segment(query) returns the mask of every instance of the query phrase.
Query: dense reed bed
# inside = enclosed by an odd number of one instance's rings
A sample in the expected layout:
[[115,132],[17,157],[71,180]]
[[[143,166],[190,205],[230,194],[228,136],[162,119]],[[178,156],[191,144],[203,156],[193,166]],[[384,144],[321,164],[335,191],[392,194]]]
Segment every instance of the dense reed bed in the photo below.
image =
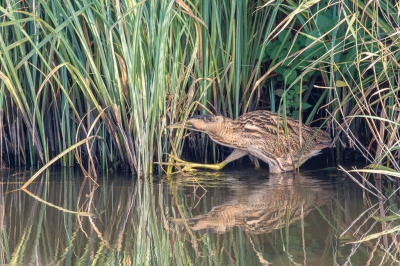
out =
[[[279,2],[251,1],[112,1],[11,1],[0,0],[0,165],[18,165],[43,166],[56,157],[63,166],[81,165],[82,169],[93,176],[99,168],[106,170],[123,168],[139,175],[152,173],[155,169],[153,162],[168,161],[167,152],[181,156],[184,141],[183,132],[172,135],[164,130],[165,126],[198,112],[205,113],[206,109],[234,118],[243,113],[258,109],[267,109],[299,118],[308,124],[318,118],[329,118],[322,120],[334,136],[342,130],[341,142],[360,140],[355,143],[375,164],[398,168],[397,161],[398,119],[399,19],[396,5],[386,1],[291,1]],[[219,160],[224,152],[203,138],[194,137],[188,142],[197,147],[188,154],[195,160]],[[342,157],[341,145],[337,145],[337,156]]]
[[[376,241],[372,250],[372,254],[376,254],[379,246],[384,248],[386,256],[397,259],[399,254],[398,245],[399,220],[398,211],[398,181],[400,168],[399,163],[399,149],[400,137],[399,130],[400,114],[399,87],[400,61],[399,18],[398,7],[392,4],[381,1],[356,2],[358,8],[363,9],[360,13],[347,13],[345,38],[337,39],[335,43],[335,48],[331,48],[334,58],[344,52],[345,61],[331,60],[336,86],[332,103],[332,126],[342,133],[340,141],[361,154],[367,161],[366,166],[362,169],[342,170],[353,180],[365,189],[365,193],[379,198],[379,203],[375,204],[368,203],[366,211],[355,221],[375,221],[371,228],[380,228],[381,233],[372,233],[368,230],[362,238],[354,243],[354,250],[358,249],[361,242]],[[359,227],[351,224],[347,231],[357,231]],[[378,265],[384,265],[384,259]],[[382,183],[382,178],[388,183]]]

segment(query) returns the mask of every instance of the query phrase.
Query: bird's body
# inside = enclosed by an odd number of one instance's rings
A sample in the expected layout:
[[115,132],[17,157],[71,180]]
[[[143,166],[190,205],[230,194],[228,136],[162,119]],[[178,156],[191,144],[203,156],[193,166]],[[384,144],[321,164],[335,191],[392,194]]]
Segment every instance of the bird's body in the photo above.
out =
[[[209,135],[212,140],[224,146],[230,147],[235,149],[231,155],[224,161],[224,165],[245,155],[251,155],[264,161],[269,164],[270,172],[274,173],[278,173],[292,170],[296,167],[301,165],[311,157],[319,154],[320,150],[329,146],[332,140],[329,134],[321,130],[317,130],[304,125],[300,125],[299,121],[287,117],[286,120],[272,112],[259,110],[247,113],[234,120],[222,116],[206,115],[195,116],[188,119],[183,127],[188,129],[203,132]],[[177,123],[170,127],[177,127],[183,123]]]

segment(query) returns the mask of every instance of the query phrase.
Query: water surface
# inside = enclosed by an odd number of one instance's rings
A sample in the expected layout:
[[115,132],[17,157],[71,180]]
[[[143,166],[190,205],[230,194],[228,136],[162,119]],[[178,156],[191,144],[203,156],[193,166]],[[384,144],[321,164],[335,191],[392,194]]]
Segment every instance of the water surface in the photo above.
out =
[[391,248],[391,240],[373,240],[358,244],[348,244],[368,234],[382,230],[381,224],[367,217],[377,212],[381,206],[377,205],[360,216],[367,208],[378,202],[376,197],[363,193],[362,189],[347,177],[335,169],[310,171],[304,170],[296,174],[271,175],[264,171],[251,168],[239,169],[230,168],[220,172],[202,171],[185,176],[179,175],[155,177],[153,182],[134,180],[128,176],[109,175],[100,178],[95,186],[94,181],[83,177],[79,171],[65,170],[55,170],[44,175],[29,187],[29,191],[16,190],[32,173],[28,172],[16,174],[4,170],[0,191],[1,264],[14,265],[224,265],[334,265],[383,265],[393,263],[395,258],[384,254],[383,247]]

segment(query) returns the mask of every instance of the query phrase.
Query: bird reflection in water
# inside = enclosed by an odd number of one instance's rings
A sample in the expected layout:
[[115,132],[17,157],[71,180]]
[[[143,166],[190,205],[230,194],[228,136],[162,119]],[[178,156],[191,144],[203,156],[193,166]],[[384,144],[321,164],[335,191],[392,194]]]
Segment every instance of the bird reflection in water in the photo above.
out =
[[264,180],[261,185],[259,180],[250,186],[234,179],[228,188],[233,195],[226,203],[212,207],[211,212],[186,219],[172,219],[172,221],[178,224],[187,223],[193,231],[202,231],[218,233],[225,233],[234,227],[238,227],[245,231],[256,234],[270,232],[299,220],[317,207],[330,203],[332,196],[330,188],[323,185],[326,184],[298,174],[287,173],[279,175],[270,175],[270,179]]

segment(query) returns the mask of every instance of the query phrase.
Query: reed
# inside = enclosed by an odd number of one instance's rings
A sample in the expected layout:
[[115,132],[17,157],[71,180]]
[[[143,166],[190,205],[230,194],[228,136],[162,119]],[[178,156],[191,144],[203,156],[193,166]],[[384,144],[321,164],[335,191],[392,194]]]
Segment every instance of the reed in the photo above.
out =
[[0,74],[0,109],[4,114],[4,126],[2,154],[8,163],[17,165],[30,164],[36,167],[44,164],[83,139],[94,138],[85,145],[61,158],[61,166],[72,166],[77,160],[91,175],[96,175],[96,170],[99,165],[104,169],[126,168],[135,173],[148,174],[153,171],[153,160],[162,161],[164,148],[168,143],[163,131],[167,121],[182,116],[182,111],[193,99],[185,100],[187,93],[184,88],[194,82],[193,74],[200,44],[195,17],[188,6],[182,2],[166,1],[144,1],[136,3],[128,1],[100,2],[53,1],[35,6],[21,0],[10,7],[5,0],[0,8],[2,18],[0,47],[2,68]]
[[[367,5],[362,2],[333,3],[329,1],[274,2],[256,1],[167,1],[62,1],[40,2],[20,1],[12,4],[8,1],[0,0],[0,61],[0,112],[3,116],[0,149],[2,164],[43,166],[59,154],[85,139],[89,141],[61,157],[60,164],[64,166],[80,165],[89,174],[96,176],[96,169],[112,170],[123,168],[142,176],[163,170],[152,163],[168,161],[167,153],[181,155],[184,144],[183,133],[172,135],[164,130],[166,125],[207,110],[233,118],[245,112],[260,109],[268,109],[298,118],[310,123],[320,117],[328,117],[328,112],[337,121],[329,124],[334,135],[343,128],[357,134],[362,126],[368,133],[365,139],[379,142],[376,158],[390,166],[395,160],[388,155],[395,152],[389,147],[396,142],[398,47],[396,7],[392,4],[376,0]],[[188,154],[200,160],[217,160],[225,155],[215,145],[210,153],[210,142],[202,136],[194,137],[189,141],[197,147]],[[371,117],[379,117],[383,128],[391,127],[389,135],[378,134],[377,120]],[[338,145],[337,156],[343,156]],[[385,118],[396,122],[387,124]],[[343,133],[340,140],[345,141]]]

